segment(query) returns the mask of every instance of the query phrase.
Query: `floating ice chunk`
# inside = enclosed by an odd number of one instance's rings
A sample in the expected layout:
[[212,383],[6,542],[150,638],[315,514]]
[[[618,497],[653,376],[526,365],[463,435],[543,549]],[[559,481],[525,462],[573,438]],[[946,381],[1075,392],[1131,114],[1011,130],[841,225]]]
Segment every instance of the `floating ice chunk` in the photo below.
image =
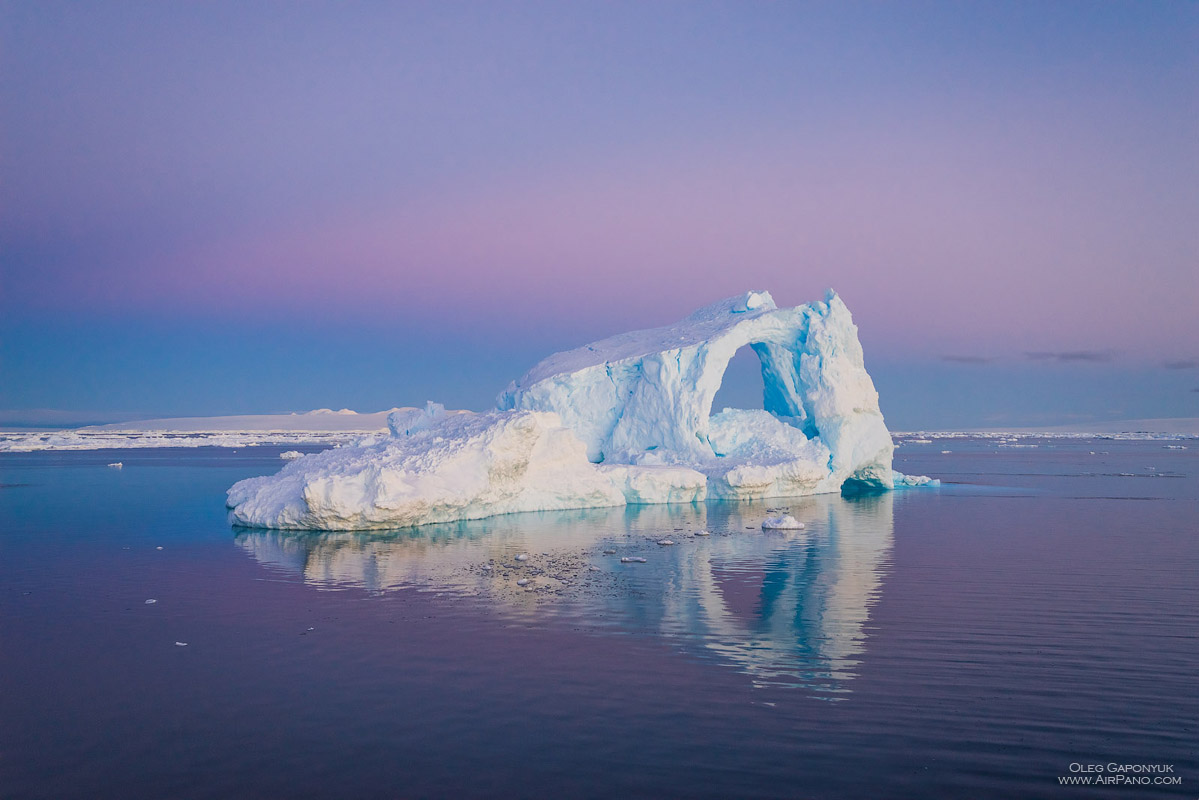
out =
[[769,530],[778,530],[801,529],[805,527],[804,523],[800,522],[790,515],[781,515],[783,516],[769,517],[762,522],[762,528]]
[[157,545],[156,550],[161,551],[164,549],[163,546],[158,546]]
[[301,458],[304,454],[298,451],[293,450],[280,453],[280,459],[285,460],[292,460],[296,459]]
[[674,541],[668,538],[657,540],[657,544],[661,546],[671,546],[676,544]]
[[144,601],[144,604],[149,605],[158,603],[157,599],[148,599]]
[[647,559],[643,557],[621,557],[621,563],[646,563]]
[[693,533],[693,536],[702,537],[706,537],[711,535],[709,531],[705,530],[700,530]]
[[123,462],[115,462],[107,464],[108,467],[113,468],[119,469],[123,468]]
[[189,646],[187,642],[176,641],[174,645],[180,647],[184,647]]
[[927,476],[917,476],[905,475],[899,472],[893,472],[894,488],[899,489],[904,488],[927,487],[939,487],[942,482],[938,479],[934,479]]

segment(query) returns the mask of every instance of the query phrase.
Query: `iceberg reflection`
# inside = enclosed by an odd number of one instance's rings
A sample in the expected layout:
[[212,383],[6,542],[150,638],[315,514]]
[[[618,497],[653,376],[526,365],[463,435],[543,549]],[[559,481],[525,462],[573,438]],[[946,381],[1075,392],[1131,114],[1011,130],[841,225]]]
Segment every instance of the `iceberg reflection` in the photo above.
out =
[[[409,588],[475,597],[499,615],[525,617],[568,617],[574,625],[657,633],[684,642],[688,652],[736,667],[758,685],[797,686],[830,698],[846,692],[865,647],[869,614],[880,593],[893,542],[893,493],[853,499],[829,496],[799,498],[784,507],[807,526],[799,531],[762,531],[759,525],[768,512],[764,503],[627,506],[623,508],[521,514],[430,526],[386,534],[244,530],[236,542],[264,566],[294,576],[319,589],[363,589],[380,593]],[[621,563],[622,557],[647,559],[644,563]]]

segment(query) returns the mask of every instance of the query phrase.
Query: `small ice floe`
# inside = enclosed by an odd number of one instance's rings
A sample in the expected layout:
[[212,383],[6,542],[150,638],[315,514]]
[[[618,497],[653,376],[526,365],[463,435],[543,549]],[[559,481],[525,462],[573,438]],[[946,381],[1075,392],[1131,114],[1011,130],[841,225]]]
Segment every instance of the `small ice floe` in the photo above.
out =
[[1183,445],[1165,445],[1163,449],[1178,450],[1185,450],[1188,448]]
[[949,454],[953,451],[949,450],[943,450],[942,449],[941,454]]
[[294,460],[302,457],[304,454],[298,451],[292,450],[280,453],[279,458],[283,460]]
[[174,645],[180,647],[184,647],[188,646],[188,642],[184,642],[176,641]]
[[702,537],[706,537],[711,535],[709,531],[705,530],[700,530],[693,533],[693,536]]
[[311,632],[315,630],[315,627],[308,627],[306,632]]
[[114,462],[107,465],[110,468],[114,468],[119,469],[123,468],[123,462]]
[[646,563],[647,559],[643,557],[621,557],[621,563]]
[[529,583],[529,579],[525,578],[521,579],[517,581],[517,586],[527,586]]
[[761,527],[767,530],[782,530],[801,529],[805,527],[803,523],[798,521],[792,515],[781,515],[783,516],[769,517],[763,521]]
[[150,605],[158,603],[157,599],[150,598],[152,599],[146,599],[144,602],[145,605]]
[[527,561],[529,558],[528,554],[522,554],[515,555],[514,560],[520,562]]
[[676,544],[674,541],[668,538],[657,540],[657,544],[661,546],[671,546]]
[[157,545],[156,550],[160,551],[164,549],[163,546],[158,546]]

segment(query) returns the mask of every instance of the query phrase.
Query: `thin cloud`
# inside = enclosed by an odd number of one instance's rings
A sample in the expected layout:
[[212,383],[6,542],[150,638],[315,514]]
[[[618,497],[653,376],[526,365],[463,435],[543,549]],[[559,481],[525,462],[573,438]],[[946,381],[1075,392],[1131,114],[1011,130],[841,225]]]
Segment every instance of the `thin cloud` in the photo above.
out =
[[1184,359],[1180,360],[1167,361],[1162,364],[1167,370],[1178,370],[1193,369],[1199,367],[1199,360],[1195,359]]
[[1080,350],[1078,351],[1048,351],[1024,352],[1027,359],[1039,361],[1055,361],[1060,363],[1077,362],[1111,362],[1115,355],[1110,351],[1094,351]]
[[989,357],[970,355],[942,355],[940,359],[946,362],[962,364],[983,365],[993,363],[996,359],[993,357]]

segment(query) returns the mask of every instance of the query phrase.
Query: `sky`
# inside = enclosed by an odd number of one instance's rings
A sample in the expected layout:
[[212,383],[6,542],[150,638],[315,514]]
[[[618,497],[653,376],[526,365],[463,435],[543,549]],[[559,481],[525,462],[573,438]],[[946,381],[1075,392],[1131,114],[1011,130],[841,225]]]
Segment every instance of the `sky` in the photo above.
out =
[[[782,306],[814,301],[834,287],[851,308],[892,429],[985,427],[1199,414],[1199,5],[1190,2],[758,3],[753,2],[69,3],[0,0],[0,424],[93,422],[151,416],[282,412],[322,407],[374,410],[434,400],[479,410],[544,355],[621,331],[669,323],[720,297],[767,288]],[[760,404],[760,378],[737,359],[724,392],[739,405]]]

